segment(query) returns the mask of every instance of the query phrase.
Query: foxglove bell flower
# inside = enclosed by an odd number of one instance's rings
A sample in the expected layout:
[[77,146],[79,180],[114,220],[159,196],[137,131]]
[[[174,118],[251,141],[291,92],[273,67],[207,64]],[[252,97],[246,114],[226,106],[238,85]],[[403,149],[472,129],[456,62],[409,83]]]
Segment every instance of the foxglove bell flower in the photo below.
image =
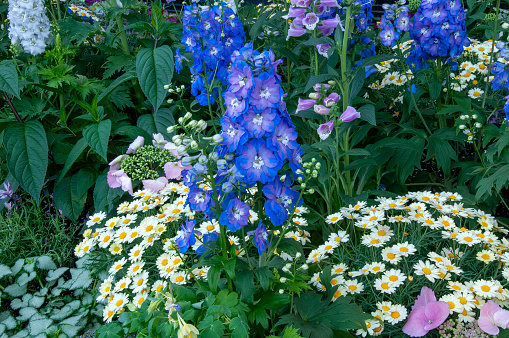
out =
[[303,99],[299,98],[298,100],[298,104],[297,109],[295,113],[297,114],[300,111],[306,110],[312,108],[316,102],[316,100],[314,99]]
[[302,24],[309,30],[313,30],[315,29],[318,22],[319,22],[319,18],[315,14],[311,12],[312,13],[307,13],[305,17],[302,20]]
[[318,51],[319,54],[327,58],[329,57],[328,54],[328,50],[329,50],[331,46],[328,44],[317,44],[316,47]]
[[348,106],[346,110],[341,114],[340,119],[341,120],[344,122],[350,122],[358,118],[360,118],[360,113],[350,106]]
[[329,122],[322,124],[321,124],[317,130],[320,139],[324,140],[328,138],[332,132],[332,131],[334,127],[334,121],[329,121]]

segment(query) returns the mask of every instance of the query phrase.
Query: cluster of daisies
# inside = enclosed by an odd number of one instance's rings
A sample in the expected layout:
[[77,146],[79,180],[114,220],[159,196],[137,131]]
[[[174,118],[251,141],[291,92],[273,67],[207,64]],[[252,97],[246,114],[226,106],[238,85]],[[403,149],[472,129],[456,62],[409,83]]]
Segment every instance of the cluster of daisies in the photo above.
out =
[[[326,222],[332,226],[350,227],[351,231],[337,231],[328,236],[324,244],[309,253],[306,263],[317,270],[309,282],[318,290],[334,292],[333,300],[345,295],[352,295],[376,319],[366,322],[369,331],[359,330],[358,335],[375,335],[380,332],[383,321],[393,325],[403,325],[422,286],[428,286],[440,295],[440,300],[449,303],[451,315],[465,323],[473,322],[483,303],[492,300],[504,307],[509,306],[509,290],[502,284],[503,279],[509,280],[509,241],[496,233],[508,234],[506,230],[499,227],[495,218],[479,210],[465,207],[459,194],[446,192],[436,193],[426,191],[413,193],[395,198],[376,198],[376,206],[368,206],[366,202],[359,202],[326,217]],[[320,279],[321,271],[325,266],[331,266],[333,278],[328,286]],[[351,237],[357,233],[357,240]]]
[[[489,72],[489,68],[491,51],[493,50],[495,54],[493,62],[497,61],[504,64],[508,62],[498,54],[498,48],[494,45],[492,40],[480,41],[474,39],[470,39],[470,46],[464,47],[464,51],[457,61],[455,67],[451,67],[453,70],[450,74],[451,89],[459,92],[467,92],[468,96],[473,99],[481,99],[484,93],[483,87]],[[395,58],[376,65],[375,66],[381,76],[368,86],[372,89],[379,90],[388,87],[399,88],[400,95],[395,97],[394,101],[402,103],[403,93],[408,86],[407,82],[412,80],[414,76],[411,70],[402,71],[401,66]],[[393,49],[400,50],[403,56],[411,47],[414,41],[410,40],[393,47]],[[489,76],[487,80],[492,81],[494,76]]]
[[[184,284],[189,278],[188,273],[183,269],[184,257],[175,250],[175,240],[179,234],[176,230],[182,220],[194,215],[185,204],[189,189],[182,184],[168,183],[163,189],[156,193],[149,190],[142,190],[135,193],[133,202],[122,202],[117,209],[117,216],[107,219],[104,211],[92,215],[86,223],[89,228],[83,233],[84,239],[75,247],[75,255],[80,258],[96,249],[107,250],[114,261],[109,270],[109,276],[99,287],[100,294],[97,299],[107,303],[104,310],[103,319],[107,322],[111,321],[114,315],[119,314],[130,302],[139,308],[151,291],[158,293],[166,287],[169,281],[175,284]],[[193,269],[193,277],[198,278],[206,278],[207,267]],[[150,257],[157,257],[155,267],[147,263]]]

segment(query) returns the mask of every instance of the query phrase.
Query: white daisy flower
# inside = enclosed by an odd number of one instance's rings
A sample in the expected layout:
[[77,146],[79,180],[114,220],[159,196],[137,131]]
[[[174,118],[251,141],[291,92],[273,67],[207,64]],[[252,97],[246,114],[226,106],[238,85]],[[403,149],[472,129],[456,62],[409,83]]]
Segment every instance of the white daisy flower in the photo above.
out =
[[95,213],[94,215],[90,216],[88,221],[86,223],[87,226],[90,227],[100,222],[106,217],[106,213],[101,211],[102,212]]

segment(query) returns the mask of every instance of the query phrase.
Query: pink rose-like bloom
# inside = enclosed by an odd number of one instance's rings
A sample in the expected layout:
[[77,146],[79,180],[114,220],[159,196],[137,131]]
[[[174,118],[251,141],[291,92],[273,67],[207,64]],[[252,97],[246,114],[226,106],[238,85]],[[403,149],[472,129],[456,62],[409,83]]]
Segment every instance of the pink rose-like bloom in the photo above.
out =
[[329,50],[331,46],[328,44],[317,44],[316,47],[318,51],[319,54],[327,58],[329,57],[328,54],[328,50]]
[[360,118],[360,113],[350,106],[349,105],[345,111],[344,111],[340,117],[340,119],[344,122],[350,122],[358,118]]
[[126,150],[126,154],[132,154],[136,153],[137,150],[144,145],[144,139],[142,136],[138,136],[129,146],[127,152]]
[[323,101],[325,106],[327,107],[331,107],[334,103],[338,102],[340,98],[341,98],[339,94],[335,93],[331,93],[330,95],[325,98],[324,99]]
[[329,122],[322,124],[321,124],[317,130],[320,139],[324,140],[328,138],[332,132],[332,131],[334,127],[334,121],[329,121]]
[[491,335],[498,335],[500,331],[499,327],[504,329],[508,328],[509,320],[509,311],[503,309],[496,303],[490,300],[484,304],[480,312],[480,316],[478,320],[478,324],[481,329],[485,332]]
[[421,337],[426,335],[430,331],[438,327],[446,320],[449,315],[450,309],[448,303],[441,301],[437,301],[434,292],[427,287],[423,287],[420,294],[416,300],[411,312],[408,317],[408,319],[402,329],[404,333],[412,337]]
[[167,185],[168,181],[168,179],[164,177],[159,177],[158,179],[154,180],[144,180],[142,181],[144,188],[154,193],[158,193],[161,190]]
[[296,114],[300,111],[306,110],[311,108],[312,107],[313,107],[316,102],[314,99],[303,99],[299,98],[298,101],[298,105],[297,107]]
[[325,107],[326,106],[320,105],[314,105],[314,109],[315,113],[322,115],[328,115],[330,111],[330,109]]

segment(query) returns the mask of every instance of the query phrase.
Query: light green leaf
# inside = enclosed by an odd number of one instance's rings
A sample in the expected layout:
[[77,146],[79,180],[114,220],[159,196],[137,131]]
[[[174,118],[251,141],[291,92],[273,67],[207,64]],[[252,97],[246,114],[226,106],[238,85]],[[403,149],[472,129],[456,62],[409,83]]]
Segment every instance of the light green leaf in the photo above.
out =
[[12,273],[11,269],[7,266],[2,264],[0,264],[0,279],[5,276],[9,275],[13,274]]
[[61,323],[60,328],[68,337],[73,337],[77,336],[78,332],[80,331],[82,327],[81,326],[69,325]]
[[69,269],[65,267],[64,267],[57,269],[48,271],[48,275],[46,277],[46,281],[52,281],[57,279],[64,273]]
[[84,128],[83,135],[87,142],[90,147],[97,153],[107,162],[107,155],[108,141],[110,136],[111,128],[111,122],[108,118],[108,120],[104,120],[95,125],[95,123]]
[[56,207],[61,210],[65,216],[70,218],[75,221],[80,216],[86,201],[88,190],[93,184],[95,181],[94,173],[88,170],[83,169],[71,177],[64,177],[60,183],[54,188],[54,198]]
[[0,335],[3,335],[6,330],[6,325],[4,324],[0,324]]
[[39,256],[37,260],[37,266],[39,269],[46,270],[52,270],[57,269],[57,266],[56,265],[49,256]]
[[44,128],[39,121],[30,121],[25,123],[15,122],[10,122],[4,132],[4,146],[7,152],[7,165],[10,172],[25,191],[27,192],[38,202],[46,174],[48,163],[48,147],[46,135]]
[[[30,273],[34,271],[35,267],[35,259],[37,258],[27,258],[27,263],[23,266],[23,270]],[[31,263],[28,263],[29,262]]]
[[10,305],[13,310],[17,310],[28,305],[28,304],[24,302],[19,298],[16,298],[12,300]]
[[17,283],[21,286],[23,286],[27,284],[34,279],[37,275],[35,271],[32,271],[29,276],[27,273],[25,273],[21,274],[17,279]]
[[34,296],[29,300],[28,304],[32,307],[33,307],[37,309],[41,307],[45,300],[45,297],[35,296]]
[[28,321],[33,315],[37,314],[37,310],[34,308],[30,307],[27,307],[20,309],[19,314],[21,315],[17,317],[17,320],[22,321]]
[[[20,99],[19,93],[19,89],[18,76],[13,60],[3,60],[0,64],[0,91],[4,91],[8,94],[13,95]],[[3,96],[2,94],[2,99],[4,99]]]
[[27,290],[27,289],[26,285],[21,286],[15,283],[16,284],[12,284],[6,287],[3,291],[8,294],[12,297],[19,297],[25,294]]
[[139,50],[136,60],[136,71],[141,88],[148,99],[154,107],[156,113],[166,96],[167,92],[164,88],[164,85],[170,84],[173,76],[174,63],[173,54],[169,46],[164,45],[156,48],[143,48]]
[[13,267],[10,269],[12,270],[12,274],[15,275],[21,270],[25,262],[25,260],[23,259],[18,259],[15,263]]
[[45,317],[41,317],[43,318],[31,319],[29,323],[30,335],[35,336],[44,332],[53,322],[52,320]]
[[1,323],[5,325],[8,330],[12,330],[17,327],[17,322],[15,318],[7,311],[5,311],[0,314],[0,318],[2,318],[2,322]]
[[80,288],[85,288],[89,286],[92,282],[94,280],[90,277],[90,273],[88,270],[82,269],[72,269],[71,267],[70,271],[72,276],[73,277],[62,286],[70,290],[74,290]]
[[24,329],[20,331],[15,335],[10,337],[11,338],[21,338],[28,337],[29,335],[29,331],[26,329]]

